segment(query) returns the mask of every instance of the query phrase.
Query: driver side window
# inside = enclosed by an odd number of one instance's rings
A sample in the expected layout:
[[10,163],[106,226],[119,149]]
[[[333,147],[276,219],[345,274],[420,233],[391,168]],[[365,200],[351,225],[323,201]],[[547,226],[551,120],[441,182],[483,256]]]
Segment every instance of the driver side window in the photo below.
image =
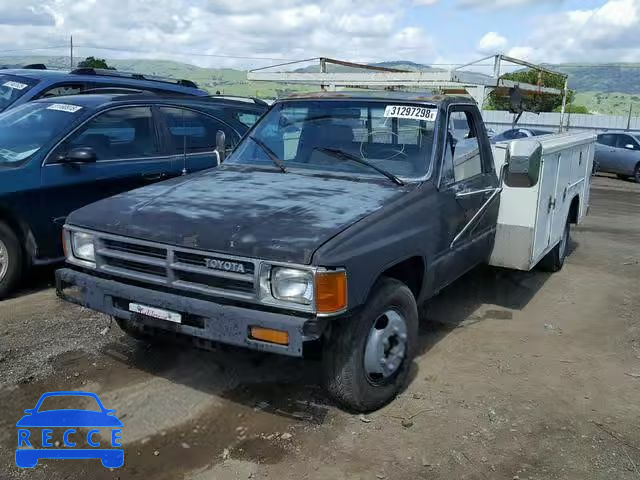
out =
[[454,108],[449,116],[447,136],[445,146],[442,179],[442,185],[449,185],[465,181],[482,173],[482,160],[477,128],[472,113],[468,111]]
[[639,150],[637,143],[631,136],[627,135],[617,135],[617,140],[616,147],[618,148],[632,150]]

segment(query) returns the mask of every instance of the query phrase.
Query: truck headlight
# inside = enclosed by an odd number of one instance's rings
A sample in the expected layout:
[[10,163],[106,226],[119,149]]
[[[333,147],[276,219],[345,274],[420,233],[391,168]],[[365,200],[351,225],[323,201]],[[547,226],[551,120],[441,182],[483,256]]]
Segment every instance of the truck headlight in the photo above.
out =
[[77,259],[88,262],[95,263],[95,258],[94,235],[82,232],[71,231],[71,243],[72,255]]
[[273,267],[271,273],[271,289],[273,297],[279,300],[292,302],[309,305],[313,302],[314,292],[313,274],[311,271],[280,267]]
[[322,315],[331,315],[341,313],[347,309],[347,275],[343,269],[331,270],[326,270],[322,268],[309,268],[309,269],[263,264],[260,273],[260,300],[266,304],[313,312]]

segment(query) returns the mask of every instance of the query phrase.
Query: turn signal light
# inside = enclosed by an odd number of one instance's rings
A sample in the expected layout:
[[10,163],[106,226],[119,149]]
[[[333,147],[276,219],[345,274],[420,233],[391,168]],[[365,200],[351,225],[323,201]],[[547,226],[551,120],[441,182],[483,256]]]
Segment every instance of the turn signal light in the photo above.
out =
[[250,335],[252,339],[258,340],[270,343],[281,345],[289,345],[289,337],[288,332],[284,331],[277,330],[264,328],[260,327],[252,326],[250,329]]
[[330,271],[328,272],[317,272],[315,279],[315,296],[317,313],[326,314],[337,313],[347,308],[347,277],[345,271]]
[[67,246],[67,244],[65,240],[65,233],[64,228],[61,232],[61,240],[63,249],[63,253],[65,258],[66,259],[68,255]]

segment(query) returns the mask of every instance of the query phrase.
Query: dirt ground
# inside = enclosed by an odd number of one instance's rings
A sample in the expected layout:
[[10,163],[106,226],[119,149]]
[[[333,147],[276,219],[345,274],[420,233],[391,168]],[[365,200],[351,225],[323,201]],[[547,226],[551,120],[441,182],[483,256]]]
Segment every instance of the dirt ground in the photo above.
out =
[[[594,178],[590,216],[582,226],[572,229],[572,251],[563,270],[554,275],[481,268],[474,270],[431,302],[423,315],[419,351],[407,390],[389,406],[368,416],[352,415],[331,404],[317,385],[318,363],[235,350],[210,352],[179,346],[152,346],[131,340],[105,317],[60,302],[51,287],[52,271],[39,272],[18,295],[0,304],[0,478],[76,479],[448,479],[640,479],[640,185],[605,177]],[[98,460],[42,460],[34,470],[17,469],[13,459],[17,441],[16,421],[47,391],[74,389],[96,392],[123,422],[125,466],[115,470],[104,469]]]

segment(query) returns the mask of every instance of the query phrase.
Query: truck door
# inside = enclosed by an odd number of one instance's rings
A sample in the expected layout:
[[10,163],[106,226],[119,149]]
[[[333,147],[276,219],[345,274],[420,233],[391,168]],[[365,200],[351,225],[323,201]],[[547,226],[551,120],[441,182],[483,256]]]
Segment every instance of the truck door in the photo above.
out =
[[435,268],[436,281],[441,287],[453,281],[470,269],[488,259],[492,248],[496,227],[499,203],[499,189],[488,138],[478,111],[474,105],[458,105],[450,107],[448,119],[444,153],[441,166],[439,186],[443,233],[446,237],[444,249]]

